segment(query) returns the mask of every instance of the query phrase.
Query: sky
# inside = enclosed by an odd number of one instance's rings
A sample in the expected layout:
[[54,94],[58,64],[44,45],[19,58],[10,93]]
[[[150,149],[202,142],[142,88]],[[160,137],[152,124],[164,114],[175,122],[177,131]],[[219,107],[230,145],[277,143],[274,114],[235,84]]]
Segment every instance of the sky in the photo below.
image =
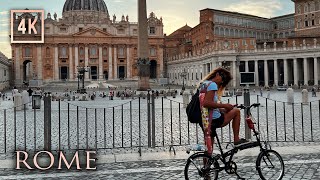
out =
[[[250,14],[268,18],[287,14],[294,13],[294,3],[290,0],[147,0],[147,13],[154,12],[158,18],[162,17],[164,25],[164,32],[168,35],[186,24],[192,27],[196,26],[199,22],[199,10],[209,8]],[[9,13],[11,9],[44,9],[46,15],[49,11],[53,15],[55,11],[60,19],[62,16],[62,11],[65,0],[0,0],[0,51],[5,54],[9,58],[11,58],[11,51],[9,35],[10,28]],[[123,15],[129,15],[129,22],[137,22],[137,0],[104,0],[108,8],[109,14],[111,17],[114,13],[118,19]]]

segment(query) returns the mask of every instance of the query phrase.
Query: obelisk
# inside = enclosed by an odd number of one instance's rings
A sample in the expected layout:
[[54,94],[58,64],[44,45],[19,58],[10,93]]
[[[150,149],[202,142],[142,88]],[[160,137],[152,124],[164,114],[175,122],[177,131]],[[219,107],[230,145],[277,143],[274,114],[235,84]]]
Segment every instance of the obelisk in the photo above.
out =
[[149,51],[148,43],[147,16],[146,4],[146,0],[138,0],[138,62],[137,62],[139,73],[138,89],[141,91],[144,91],[150,88],[149,81],[150,72]]

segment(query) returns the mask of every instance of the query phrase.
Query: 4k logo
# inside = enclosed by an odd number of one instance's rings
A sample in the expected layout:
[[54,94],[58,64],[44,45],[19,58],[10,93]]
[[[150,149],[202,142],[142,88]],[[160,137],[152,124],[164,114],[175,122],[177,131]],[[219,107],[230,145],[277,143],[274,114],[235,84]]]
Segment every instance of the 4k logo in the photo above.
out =
[[11,43],[44,43],[44,10],[11,10]]

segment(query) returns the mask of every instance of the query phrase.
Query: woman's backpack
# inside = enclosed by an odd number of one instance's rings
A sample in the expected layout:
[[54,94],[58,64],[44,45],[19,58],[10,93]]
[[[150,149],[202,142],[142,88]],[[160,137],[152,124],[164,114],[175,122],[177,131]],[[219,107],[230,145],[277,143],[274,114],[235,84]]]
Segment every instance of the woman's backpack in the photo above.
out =
[[[192,97],[192,98],[190,102],[187,106],[186,108],[186,112],[188,119],[189,122],[192,123],[201,123],[202,121],[202,115],[200,107],[200,101],[199,97],[200,91],[198,88],[196,92]],[[207,87],[209,87],[212,82],[211,81],[208,85],[203,84],[199,86],[205,85],[205,87],[203,87],[201,93],[205,93],[207,89]]]
[[199,95],[199,91],[197,88],[197,92],[193,95],[191,100],[189,104],[187,105],[186,110],[187,115],[188,119],[189,122],[194,123],[200,123],[202,121],[201,114],[200,104]]

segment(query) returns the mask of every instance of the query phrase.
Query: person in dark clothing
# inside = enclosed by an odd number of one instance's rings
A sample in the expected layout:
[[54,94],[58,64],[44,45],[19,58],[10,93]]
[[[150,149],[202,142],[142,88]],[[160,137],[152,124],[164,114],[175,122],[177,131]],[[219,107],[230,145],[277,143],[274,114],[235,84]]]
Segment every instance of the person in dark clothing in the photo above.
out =
[[33,101],[32,100],[32,97],[33,91],[30,87],[27,91],[29,95],[29,102]]

